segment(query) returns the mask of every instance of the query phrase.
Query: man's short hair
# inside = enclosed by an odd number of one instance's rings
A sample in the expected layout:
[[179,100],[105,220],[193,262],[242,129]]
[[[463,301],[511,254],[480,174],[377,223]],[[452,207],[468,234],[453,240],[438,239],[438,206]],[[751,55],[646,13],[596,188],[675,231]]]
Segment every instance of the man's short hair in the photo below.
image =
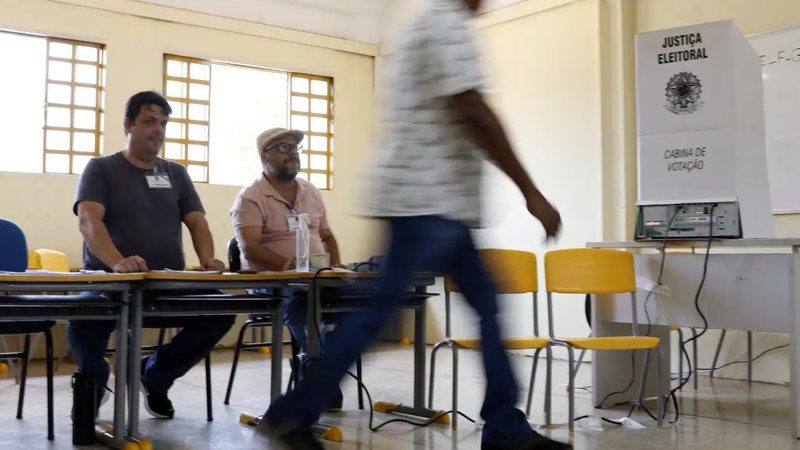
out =
[[152,90],[148,91],[143,91],[131,96],[126,105],[126,109],[125,118],[135,121],[144,105],[155,105],[160,107],[167,116],[171,115],[172,109],[167,100],[167,99],[157,92]]

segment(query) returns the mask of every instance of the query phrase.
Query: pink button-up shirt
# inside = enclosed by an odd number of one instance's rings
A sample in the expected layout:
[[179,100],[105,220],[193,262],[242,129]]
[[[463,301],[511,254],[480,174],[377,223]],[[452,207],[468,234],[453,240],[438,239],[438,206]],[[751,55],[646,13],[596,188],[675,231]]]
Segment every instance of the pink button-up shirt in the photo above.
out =
[[[293,214],[309,214],[310,253],[324,253],[325,249],[319,231],[329,229],[325,208],[319,190],[307,181],[297,178],[298,187],[295,204],[291,204],[280,195],[263,174],[259,179],[239,192],[230,211],[231,220],[240,249],[245,247],[240,233],[243,228],[260,227],[262,232],[261,242],[264,247],[286,259],[295,257],[296,233],[290,230],[286,216]],[[269,268],[242,257],[242,269],[247,270],[265,271]]]

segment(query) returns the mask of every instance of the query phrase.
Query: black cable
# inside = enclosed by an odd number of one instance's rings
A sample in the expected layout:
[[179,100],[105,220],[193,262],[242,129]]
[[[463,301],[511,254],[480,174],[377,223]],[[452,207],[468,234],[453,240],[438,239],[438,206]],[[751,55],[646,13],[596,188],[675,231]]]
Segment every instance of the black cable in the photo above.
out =
[[[710,254],[710,249],[713,239],[713,233],[714,209],[719,205],[715,203],[711,207],[709,214],[709,232],[707,242],[706,251],[704,259],[703,270],[700,283],[696,292],[694,301],[695,307],[703,322],[703,328],[701,332],[680,343],[685,352],[685,345],[696,340],[708,331],[708,322],[699,305],[699,299],[706,279]],[[691,362],[689,362],[689,371],[686,378],[681,380],[678,386],[669,392],[667,399],[672,397],[675,408],[675,419],[672,423],[678,422],[680,414],[677,400],[676,393],[686,385],[691,378],[693,372],[691,366]]]
[[[392,419],[373,427],[374,409],[372,399],[370,394],[364,383],[359,378],[349,371],[346,371],[348,375],[355,379],[359,387],[363,389],[367,396],[370,407],[370,413],[369,426],[370,430],[374,432],[391,423],[404,423],[419,427],[426,427],[436,422],[442,417],[448,414],[456,413],[473,423],[476,421],[462,412],[452,410],[440,413],[422,423],[400,418],[396,419]],[[334,271],[329,267],[318,269],[312,279],[311,288],[316,296],[317,293],[317,282],[321,273],[327,271]],[[320,346],[320,351],[324,350],[320,332],[315,323],[314,327]]]
[[[668,244],[669,231],[673,222],[683,205],[677,205],[675,211],[668,222],[663,239],[663,244],[661,250],[661,259],[659,273],[656,286],[660,286],[663,275],[666,253],[666,248]],[[606,400],[613,395],[624,394],[632,387],[636,377],[636,373],[635,356],[636,350],[633,350],[631,354],[632,375],[630,380],[626,387],[621,391],[617,391],[609,393],[596,405],[596,408],[602,408]],[[647,329],[646,336],[650,335],[652,324],[648,309],[648,302],[652,295],[656,287],[647,293],[644,303],[644,309],[647,322]]]
[[[766,354],[771,352],[777,350],[788,347],[791,344],[787,343],[782,345],[776,346],[763,351],[756,356],[752,358],[751,362],[755,361],[760,358]],[[737,364],[743,364],[749,362],[746,360],[741,360],[739,361],[732,361],[724,364],[716,368],[715,370],[719,370],[726,367]],[[695,370],[702,371],[710,371],[712,368],[698,368]]]

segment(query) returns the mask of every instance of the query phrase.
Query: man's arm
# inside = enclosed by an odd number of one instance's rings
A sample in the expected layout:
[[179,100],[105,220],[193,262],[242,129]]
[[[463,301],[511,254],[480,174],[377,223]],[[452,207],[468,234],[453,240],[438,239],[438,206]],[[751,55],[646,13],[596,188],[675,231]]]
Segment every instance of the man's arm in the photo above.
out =
[[124,257],[114,245],[103,221],[106,207],[101,203],[90,201],[82,201],[76,206],[79,219],[79,229],[90,251],[106,265],[115,272],[127,273],[136,272],[147,272],[148,268],[144,259],[136,255]]
[[239,230],[241,240],[244,247],[240,249],[244,257],[248,260],[264,266],[269,270],[274,271],[283,271],[291,269],[294,264],[294,258],[287,260],[276,253],[264,247],[261,242],[262,232],[261,227],[244,227]]
[[225,266],[223,262],[214,257],[214,248],[212,235],[204,212],[200,211],[194,211],[187,214],[183,217],[183,221],[189,230],[198,259],[202,267],[207,270],[225,270]]
[[327,252],[330,256],[330,260],[331,266],[341,266],[341,259],[337,241],[330,228],[320,230],[320,237],[325,247]]
[[539,191],[521,165],[513,151],[503,128],[499,120],[491,109],[486,103],[481,93],[476,90],[470,90],[451,97],[453,111],[462,119],[473,141],[480,147],[487,151],[488,155],[512,180],[522,192],[526,200],[528,211],[542,223],[548,237],[555,236],[561,225],[560,215]]

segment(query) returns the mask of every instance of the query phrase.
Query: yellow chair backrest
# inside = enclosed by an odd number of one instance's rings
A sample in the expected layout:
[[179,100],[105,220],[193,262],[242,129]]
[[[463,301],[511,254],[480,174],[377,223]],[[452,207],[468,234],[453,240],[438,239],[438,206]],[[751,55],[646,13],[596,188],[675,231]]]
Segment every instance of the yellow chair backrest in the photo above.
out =
[[600,249],[568,249],[548,252],[545,256],[545,266],[546,288],[547,292],[564,293],[604,294],[636,291],[635,272],[634,267],[633,256],[630,252],[623,251]]
[[[516,250],[494,249],[481,249],[479,253],[485,267],[494,282],[498,294],[514,294],[538,292],[538,285],[537,260],[534,253]],[[448,276],[445,280],[445,292],[459,292],[458,287]]]
[[28,270],[41,270],[41,264],[39,256],[34,250],[28,250]]
[[54,272],[69,272],[70,270],[67,256],[65,253],[54,250],[46,249],[38,249],[34,252],[38,255],[41,269],[44,270]]

